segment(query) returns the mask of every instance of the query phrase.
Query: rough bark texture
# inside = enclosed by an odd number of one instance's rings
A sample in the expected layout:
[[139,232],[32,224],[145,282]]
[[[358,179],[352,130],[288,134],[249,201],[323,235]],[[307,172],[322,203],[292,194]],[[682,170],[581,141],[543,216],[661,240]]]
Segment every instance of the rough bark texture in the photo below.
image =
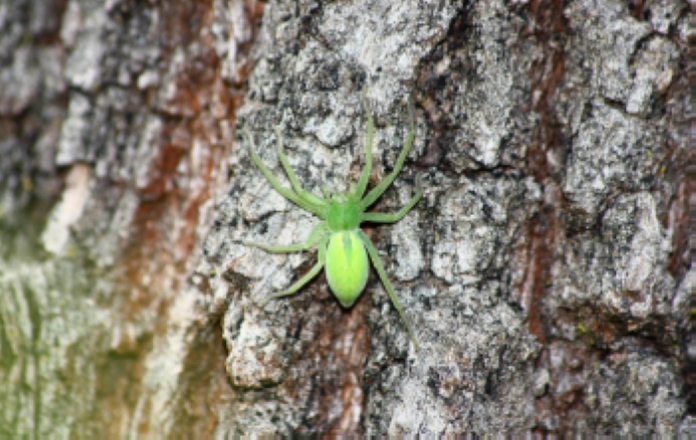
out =
[[[0,179],[2,223],[0,242],[0,342],[2,346],[2,368],[0,376],[0,437],[124,436],[150,432],[165,432],[176,427],[171,407],[192,349],[191,334],[202,314],[193,314],[197,292],[185,289],[198,257],[214,193],[224,182],[235,95],[234,83],[223,80],[215,47],[212,5],[201,2],[169,2],[5,0],[0,3]],[[220,355],[218,339],[213,333],[206,359]],[[209,369],[224,381],[223,370],[212,363]]]
[[[689,290],[687,144],[685,113],[688,10],[684,1],[392,1],[388,0],[260,2],[249,0],[173,2],[0,0],[0,435],[187,435],[358,433],[362,434],[553,433],[678,433],[690,428],[686,395]],[[371,276],[363,296],[351,310],[342,310],[321,275],[295,296],[258,306],[264,297],[288,286],[316,263],[316,251],[275,255],[244,245],[246,239],[276,245],[302,242],[318,219],[282,198],[251,162],[248,142],[237,135],[243,125],[253,133],[261,157],[288,187],[277,157],[275,127],[282,131],[289,160],[305,189],[341,191],[356,181],[364,162],[366,115],[360,97],[365,88],[376,120],[374,185],[391,170],[408,134],[407,100],[415,102],[417,138],[403,171],[373,210],[394,213],[413,195],[415,176],[423,175],[424,199],[398,224],[366,227],[420,341],[416,351],[377,276]]]

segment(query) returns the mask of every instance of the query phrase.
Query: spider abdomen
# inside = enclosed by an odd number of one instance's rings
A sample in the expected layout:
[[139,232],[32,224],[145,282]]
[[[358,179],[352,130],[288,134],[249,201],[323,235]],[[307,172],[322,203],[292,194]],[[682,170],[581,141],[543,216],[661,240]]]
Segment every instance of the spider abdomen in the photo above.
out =
[[369,271],[368,257],[364,246],[356,231],[340,231],[334,233],[331,237],[328,245],[326,259],[326,274],[329,286],[343,307],[350,307],[359,297],[367,282]]

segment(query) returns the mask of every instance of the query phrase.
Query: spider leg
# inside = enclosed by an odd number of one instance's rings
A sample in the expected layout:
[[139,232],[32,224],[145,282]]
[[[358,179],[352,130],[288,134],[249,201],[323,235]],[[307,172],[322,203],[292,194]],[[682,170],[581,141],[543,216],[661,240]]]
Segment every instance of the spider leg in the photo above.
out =
[[374,129],[374,122],[370,107],[366,97],[367,91],[367,86],[363,92],[363,102],[368,118],[366,144],[366,149],[365,164],[358,182],[355,194],[357,199],[361,199],[366,191],[372,166],[373,158],[372,152]]
[[361,215],[361,221],[366,221],[376,223],[393,223],[398,221],[406,215],[421,198],[423,194],[421,187],[421,175],[416,176],[416,183],[417,193],[405,206],[395,213],[380,213],[366,212]]
[[302,277],[295,283],[285,290],[271,295],[262,301],[260,305],[263,309],[271,300],[292,295],[304,286],[321,271],[325,263],[325,257],[329,236],[325,236],[322,240],[319,246],[318,261],[313,268]]
[[321,188],[322,191],[324,195],[327,199],[330,199],[331,197],[331,193],[328,188],[324,185]]
[[266,244],[255,242],[244,242],[244,244],[260,248],[272,253],[281,253],[294,252],[308,249],[320,239],[325,234],[328,229],[328,224],[325,222],[321,222],[315,226],[305,242],[300,244],[280,246],[271,246]]
[[415,138],[415,124],[413,104],[411,100],[409,103],[409,108],[410,130],[404,147],[398,158],[395,166],[392,172],[374,188],[367,195],[360,203],[359,207],[361,211],[364,211],[377,200],[391,184],[401,170]]
[[357,233],[365,246],[373,264],[380,278],[388,293],[393,304],[397,310],[406,327],[410,337],[413,342],[416,349],[420,348],[419,347],[416,337],[405,315],[398,299],[394,291],[383,267],[376,248],[374,246],[370,240],[361,229],[357,229]]
[[282,195],[289,200],[301,207],[309,211],[314,213],[323,218],[325,217],[326,206],[313,203],[301,197],[290,189],[283,187],[277,179],[265,165],[257,154],[253,138],[250,133],[246,128],[242,128],[249,141],[252,159],[274,188]]
[[326,205],[326,201],[310,192],[303,189],[286,156],[283,151],[283,142],[279,127],[276,127],[275,130],[278,141],[277,151],[282,165],[295,191],[299,196],[307,201],[316,205],[324,206]]

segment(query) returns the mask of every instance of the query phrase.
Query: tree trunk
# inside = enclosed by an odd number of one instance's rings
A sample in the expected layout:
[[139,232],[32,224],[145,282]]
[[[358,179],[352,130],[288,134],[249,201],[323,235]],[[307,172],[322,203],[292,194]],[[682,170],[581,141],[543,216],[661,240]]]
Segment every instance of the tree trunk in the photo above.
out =
[[[0,0],[0,436],[190,436],[270,433],[374,435],[532,433],[675,434],[689,430],[689,304],[688,132],[685,118],[688,6],[677,0],[626,3],[614,1],[306,1],[261,3],[254,0],[96,3],[85,0]],[[317,195],[348,190],[364,168],[367,119],[363,91],[375,117],[374,163],[369,190],[391,172],[409,133],[409,101],[415,105],[416,140],[401,173],[370,211],[395,213],[413,196],[421,179],[424,197],[404,219],[390,225],[364,224],[419,340],[416,349],[376,272],[356,305],[346,311],[334,298],[322,273],[294,295],[261,305],[266,296],[285,289],[309,271],[319,258],[315,250],[274,255],[245,243],[251,241],[273,245],[302,243],[320,219],[280,196],[251,159],[249,140],[240,136],[242,126],[250,131],[261,157],[284,187],[291,187],[277,156],[275,128],[283,135],[286,154],[303,187]]]

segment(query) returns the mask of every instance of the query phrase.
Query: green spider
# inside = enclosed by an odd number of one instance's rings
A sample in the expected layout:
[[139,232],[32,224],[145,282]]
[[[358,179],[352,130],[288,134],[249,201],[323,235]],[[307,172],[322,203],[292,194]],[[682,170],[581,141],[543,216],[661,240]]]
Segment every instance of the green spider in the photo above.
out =
[[422,197],[420,175],[416,179],[417,193],[399,212],[391,214],[366,211],[385,191],[392,183],[401,170],[415,137],[413,109],[409,106],[410,130],[404,147],[392,172],[364,197],[372,167],[372,146],[374,130],[374,121],[365,96],[362,96],[368,117],[366,152],[366,161],[357,185],[352,184],[349,192],[331,194],[323,188],[326,200],[302,188],[284,153],[280,130],[276,128],[278,143],[277,154],[294,190],[281,186],[278,180],[265,165],[258,155],[251,135],[247,129],[242,129],[249,140],[252,159],[274,188],[283,196],[300,207],[312,212],[324,220],[313,229],[304,243],[286,246],[274,246],[253,242],[244,243],[274,253],[284,253],[306,250],[319,241],[318,261],[314,267],[286,290],[274,294],[265,299],[261,305],[265,306],[270,300],[294,294],[305,285],[326,266],[326,276],[332,291],[343,307],[350,308],[359,297],[367,283],[369,271],[368,254],[395,307],[400,315],[416,348],[418,343],[387,276],[376,249],[368,237],[360,228],[361,222],[384,223],[394,223],[404,217]]

